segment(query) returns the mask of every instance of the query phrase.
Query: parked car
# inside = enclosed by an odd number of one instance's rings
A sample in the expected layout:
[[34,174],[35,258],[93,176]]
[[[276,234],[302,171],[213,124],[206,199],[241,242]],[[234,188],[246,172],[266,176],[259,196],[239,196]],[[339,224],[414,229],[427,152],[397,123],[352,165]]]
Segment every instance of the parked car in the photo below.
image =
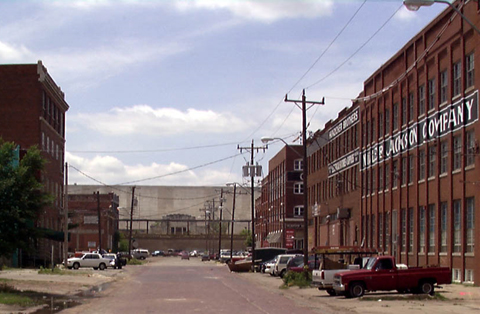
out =
[[144,249],[136,249],[132,251],[132,256],[137,259],[143,260],[147,258],[150,254],[148,250]]
[[111,253],[107,253],[102,255],[104,256],[102,257],[110,259],[110,263],[108,266],[113,268],[116,269],[122,269],[123,265],[123,263],[117,256],[117,254]]
[[164,256],[165,254],[164,252],[160,250],[157,250],[153,252],[150,254],[153,256]]
[[210,261],[210,257],[208,253],[203,253],[202,256],[201,261]]
[[181,260],[185,260],[183,259],[189,260],[190,256],[188,252],[187,251],[183,251],[180,253],[181,259]]
[[67,259],[67,268],[72,269],[70,268],[78,269],[82,267],[87,267],[96,269],[104,270],[110,265],[111,259],[102,257],[99,253],[87,253],[80,257],[75,257]]
[[263,263],[262,268],[262,272],[270,274],[272,277],[273,275],[273,270],[275,263],[276,265],[277,257],[274,257],[274,258]]
[[127,261],[133,258],[133,256],[127,252],[118,252],[117,255],[118,258],[125,260],[124,266],[125,266]]
[[280,276],[282,279],[286,271],[286,267],[289,260],[294,257],[298,255],[295,254],[279,254],[276,263],[273,270],[273,275],[276,276]]
[[393,256],[380,256],[375,258],[371,258],[364,269],[335,274],[333,287],[337,293],[344,293],[346,297],[361,297],[367,291],[383,291],[396,290],[403,293],[408,292],[434,295],[434,285],[451,284],[452,274],[451,269],[447,267],[423,267],[407,268],[403,266],[400,270],[395,264],[395,260]]

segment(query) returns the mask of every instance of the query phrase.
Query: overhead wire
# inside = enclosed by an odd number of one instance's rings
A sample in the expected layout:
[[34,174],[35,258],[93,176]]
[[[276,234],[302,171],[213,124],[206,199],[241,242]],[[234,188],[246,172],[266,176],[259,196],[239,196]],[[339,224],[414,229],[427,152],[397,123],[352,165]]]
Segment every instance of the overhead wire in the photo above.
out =
[[[316,65],[329,50],[341,35],[344,31],[350,24],[359,12],[363,7],[368,0],[364,0],[363,2],[357,9],[347,22],[337,34],[320,55],[313,63],[295,83],[289,90],[286,94],[288,95],[307,75]],[[279,130],[286,122],[292,113],[296,106],[292,105],[292,108],[283,121],[273,134],[276,134]],[[315,115],[318,108],[318,106],[311,118],[312,120]]]
[[98,154],[111,153],[119,154],[128,153],[144,153],[167,152],[187,150],[190,150],[216,147],[227,146],[237,144],[237,142],[232,142],[228,143],[214,144],[208,145],[194,146],[175,148],[158,149],[150,150],[114,150],[110,151],[106,150],[98,151],[77,151],[73,150],[68,152],[77,154],[82,153],[94,153]]
[[333,70],[319,80],[310,85],[305,88],[308,89],[322,82],[326,79],[332,75],[342,67],[349,61],[361,50],[380,32],[397,13],[403,6],[403,2],[392,15],[382,24],[380,28],[375,31],[360,47],[351,55]]

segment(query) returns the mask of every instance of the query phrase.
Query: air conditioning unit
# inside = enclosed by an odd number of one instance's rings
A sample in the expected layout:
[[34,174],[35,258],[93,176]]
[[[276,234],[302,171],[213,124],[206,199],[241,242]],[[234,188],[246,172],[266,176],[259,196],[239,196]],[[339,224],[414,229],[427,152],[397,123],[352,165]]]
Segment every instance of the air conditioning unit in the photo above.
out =
[[337,208],[337,219],[349,219],[350,217],[350,212],[349,208]]

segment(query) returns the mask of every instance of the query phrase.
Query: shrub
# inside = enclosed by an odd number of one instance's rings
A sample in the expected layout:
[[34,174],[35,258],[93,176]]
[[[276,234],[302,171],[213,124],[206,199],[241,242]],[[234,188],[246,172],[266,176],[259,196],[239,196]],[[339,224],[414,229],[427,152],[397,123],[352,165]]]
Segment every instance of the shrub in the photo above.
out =
[[304,272],[299,273],[297,272],[292,272],[290,271],[285,274],[283,278],[284,286],[285,287],[297,286],[302,288],[307,287],[309,287],[311,282],[311,273],[307,271],[308,277],[307,279]]

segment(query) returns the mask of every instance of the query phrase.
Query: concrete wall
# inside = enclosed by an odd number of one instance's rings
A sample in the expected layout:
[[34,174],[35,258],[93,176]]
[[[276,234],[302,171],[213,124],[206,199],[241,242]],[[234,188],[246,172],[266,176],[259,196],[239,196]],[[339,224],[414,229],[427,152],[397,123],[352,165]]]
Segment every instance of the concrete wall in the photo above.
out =
[[[194,217],[199,221],[198,225],[204,224],[205,220],[205,210],[206,206],[213,206],[215,210],[209,209],[214,214],[209,217],[215,220],[219,219],[219,210],[221,189],[223,189],[223,220],[230,220],[232,214],[233,192],[233,187],[204,187],[182,186],[136,186],[135,193],[135,203],[133,215],[133,219],[147,219],[151,221],[148,224],[148,234],[156,220],[161,220],[164,216],[174,214],[181,214],[190,215]],[[132,186],[111,186],[89,185],[68,185],[68,194],[90,194],[98,190],[102,194],[113,192],[119,196],[119,230],[127,230],[127,222],[121,219],[129,220],[132,194]],[[235,207],[235,220],[251,220],[251,207],[250,190],[237,186],[236,202]],[[133,229],[142,232],[147,233],[147,221],[133,222]],[[235,222],[234,234],[239,234],[241,230],[250,228],[250,223],[246,222]],[[255,197],[260,196],[260,192],[256,189]]]

